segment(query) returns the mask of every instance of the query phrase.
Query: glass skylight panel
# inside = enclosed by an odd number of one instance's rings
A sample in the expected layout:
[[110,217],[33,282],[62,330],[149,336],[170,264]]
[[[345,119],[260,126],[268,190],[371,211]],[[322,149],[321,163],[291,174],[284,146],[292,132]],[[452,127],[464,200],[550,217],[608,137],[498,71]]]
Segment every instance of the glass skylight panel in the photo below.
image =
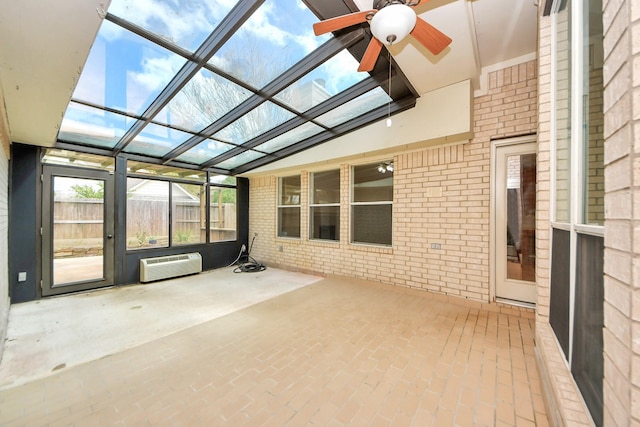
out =
[[250,150],[247,150],[240,154],[215,165],[213,166],[225,169],[232,169],[244,164],[262,157],[266,154]]
[[312,25],[319,20],[300,0],[275,0],[265,2],[224,45],[209,62],[219,68],[257,89],[261,88],[271,81],[331,37],[331,35],[315,36],[312,30]]
[[62,121],[60,130],[58,135],[58,139],[68,142],[74,142],[86,145],[90,145],[102,147],[113,148],[128,129],[133,124],[134,120],[126,116],[87,106],[73,102],[71,102],[68,106]]
[[210,139],[207,139],[179,156],[178,156],[176,160],[199,164],[203,163],[235,147],[234,146]]
[[85,168],[107,170],[111,172],[115,170],[115,158],[67,150],[51,148],[45,150],[45,154],[42,158],[42,164],[62,165],[65,166]]
[[333,127],[346,122],[372,110],[388,103],[390,99],[387,93],[379,87],[374,89],[314,119],[317,122],[329,127]]
[[210,174],[210,177],[209,182],[212,184],[220,184],[237,185],[237,181],[236,178],[228,175],[218,175]]
[[279,125],[292,118],[294,114],[272,103],[267,101],[249,112],[214,135],[214,138],[232,143],[236,145],[240,145],[265,132]]
[[152,123],[149,123],[134,139],[134,140],[125,147],[124,151],[131,153],[135,153],[157,157],[163,156],[184,142],[193,135],[185,132]]
[[344,50],[321,65],[275,96],[276,99],[286,104],[300,112],[304,112],[352,86],[365,78],[369,77],[368,73],[357,72],[358,63],[348,51]]
[[177,178],[185,180],[200,182],[206,182],[206,171],[201,171],[181,168],[173,167],[162,164],[152,164],[131,160],[127,160],[127,174],[144,175],[165,177],[172,178]]
[[190,131],[197,132],[203,129],[251,96],[251,92],[222,77],[215,74],[206,69],[201,69],[169,103],[166,107],[155,116],[154,121],[181,127]]
[[130,113],[141,115],[183,65],[185,59],[166,50],[157,45],[118,26],[104,19],[73,95],[73,99],[85,101],[99,106],[103,106]]
[[213,0],[204,1],[182,0],[113,0],[108,10],[109,13],[129,21],[178,45],[193,52],[197,49],[207,37],[227,14],[235,3],[231,1]]
[[265,152],[270,153],[274,152],[292,145],[321,132],[325,129],[313,123],[308,122],[291,130],[256,147],[258,149]]

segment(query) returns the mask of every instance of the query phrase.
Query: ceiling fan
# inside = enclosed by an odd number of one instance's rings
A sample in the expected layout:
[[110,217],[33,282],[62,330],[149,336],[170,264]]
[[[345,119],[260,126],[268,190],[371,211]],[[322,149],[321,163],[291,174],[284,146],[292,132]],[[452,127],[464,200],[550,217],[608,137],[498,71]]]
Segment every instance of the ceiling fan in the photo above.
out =
[[449,37],[416,15],[412,8],[422,3],[430,0],[374,0],[373,9],[344,15],[324,20],[313,25],[315,36],[335,31],[368,21],[373,35],[357,71],[372,71],[384,44],[389,46],[400,41],[409,34],[435,55],[443,51],[452,41]]

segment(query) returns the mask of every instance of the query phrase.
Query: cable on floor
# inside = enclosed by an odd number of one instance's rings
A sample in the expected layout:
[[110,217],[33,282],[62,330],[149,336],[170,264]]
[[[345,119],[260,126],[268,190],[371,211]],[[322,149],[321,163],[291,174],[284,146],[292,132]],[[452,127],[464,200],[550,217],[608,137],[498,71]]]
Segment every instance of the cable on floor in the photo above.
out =
[[267,268],[265,265],[258,262],[251,256],[247,255],[247,261],[240,264],[232,271],[235,273],[247,272],[252,273],[263,271]]
[[[267,268],[265,265],[260,263],[250,256],[251,251],[255,240],[257,236],[255,232],[248,251],[246,255],[246,260],[238,265],[233,271],[235,273],[240,273],[244,272],[253,273],[263,271]],[[243,255],[243,250],[241,249],[240,253],[236,259],[231,265],[236,263]]]

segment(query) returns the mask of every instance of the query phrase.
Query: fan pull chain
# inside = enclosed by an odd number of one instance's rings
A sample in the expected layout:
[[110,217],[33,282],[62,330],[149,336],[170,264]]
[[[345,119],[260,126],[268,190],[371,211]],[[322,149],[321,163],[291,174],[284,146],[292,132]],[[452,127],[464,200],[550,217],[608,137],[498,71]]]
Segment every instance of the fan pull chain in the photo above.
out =
[[389,63],[388,85],[388,94],[389,98],[388,107],[388,116],[386,120],[386,124],[387,128],[392,126],[392,121],[390,116],[391,104],[391,75],[392,71],[391,54],[389,50],[388,49]]

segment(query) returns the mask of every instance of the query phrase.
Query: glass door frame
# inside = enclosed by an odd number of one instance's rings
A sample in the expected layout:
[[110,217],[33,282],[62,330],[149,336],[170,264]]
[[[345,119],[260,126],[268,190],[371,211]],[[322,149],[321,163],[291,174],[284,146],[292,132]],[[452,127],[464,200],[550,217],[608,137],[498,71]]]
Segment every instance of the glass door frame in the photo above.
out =
[[[114,282],[114,249],[115,245],[114,230],[114,175],[108,171],[103,170],[47,165],[43,165],[42,178],[43,189],[42,194],[42,277],[41,286],[42,296],[49,296],[94,289],[102,287],[112,286]],[[87,179],[104,181],[103,230],[103,274],[99,280],[87,280],[55,285],[53,268],[54,256],[54,229],[53,224],[54,208],[54,180],[57,177]]]
[[[499,170],[498,156],[537,154],[537,135],[531,135],[491,141],[491,179],[490,214],[490,255],[489,272],[491,285],[490,290],[490,300],[529,306],[534,306],[537,298],[537,281],[525,283],[531,287],[531,294],[530,301],[523,301],[498,294],[499,281],[506,281],[524,285],[525,281],[507,279],[506,271],[499,270],[499,264],[506,259],[506,247],[502,247],[506,240],[506,223],[502,215],[497,212],[500,201],[506,204],[506,200],[502,200],[498,193],[504,191],[506,194],[506,189],[498,188],[498,185],[506,184],[506,165],[504,170]],[[505,265],[502,270],[507,270]]]

